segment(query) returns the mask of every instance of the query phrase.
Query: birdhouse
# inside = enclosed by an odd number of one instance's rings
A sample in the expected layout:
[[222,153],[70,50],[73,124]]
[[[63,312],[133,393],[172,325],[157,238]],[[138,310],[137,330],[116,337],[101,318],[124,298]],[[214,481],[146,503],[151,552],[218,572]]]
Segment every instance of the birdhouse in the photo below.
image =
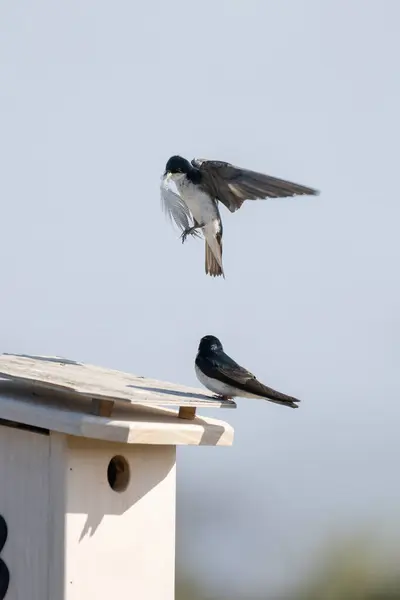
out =
[[[0,355],[0,600],[70,600],[124,598],[147,600],[174,600],[175,540],[176,445],[230,446],[233,440],[233,428],[217,419],[195,416],[197,407],[236,407],[233,401],[221,401],[199,390],[53,357]],[[170,406],[180,407],[179,412]]]

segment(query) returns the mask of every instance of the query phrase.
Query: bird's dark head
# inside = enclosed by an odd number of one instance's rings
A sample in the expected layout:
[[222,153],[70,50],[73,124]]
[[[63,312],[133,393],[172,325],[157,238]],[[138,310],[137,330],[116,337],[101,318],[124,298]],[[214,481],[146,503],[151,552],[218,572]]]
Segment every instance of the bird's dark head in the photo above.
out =
[[189,161],[178,155],[170,157],[166,164],[164,176],[171,174],[182,174],[180,173],[186,174],[191,171],[192,167]]
[[212,335],[208,335],[203,337],[200,341],[198,351],[205,354],[209,352],[222,351],[223,349],[222,345],[219,339]]

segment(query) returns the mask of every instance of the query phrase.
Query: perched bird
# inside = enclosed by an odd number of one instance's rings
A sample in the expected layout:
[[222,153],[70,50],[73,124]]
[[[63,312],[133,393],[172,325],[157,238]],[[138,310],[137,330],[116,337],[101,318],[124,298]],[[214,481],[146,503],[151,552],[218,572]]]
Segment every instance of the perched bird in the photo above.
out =
[[[210,160],[194,159],[190,162],[180,156],[172,156],[167,162],[161,182],[161,196],[164,208],[182,232],[182,243],[188,235],[197,236],[198,230],[202,230],[205,240],[205,272],[212,276],[224,275],[222,261],[222,241],[223,227],[217,201],[221,201],[232,213],[238,210],[246,199],[256,199],[286,197],[301,195],[319,195],[317,190],[263,174],[240,168],[226,162]],[[178,195],[166,186],[170,179],[177,187]]]
[[196,376],[203,385],[216,394],[218,398],[229,399],[237,396],[248,398],[260,398],[289,407],[297,408],[298,399],[281,393],[264,385],[250,372],[238,364],[225,353],[219,339],[211,335],[201,338],[195,362]]

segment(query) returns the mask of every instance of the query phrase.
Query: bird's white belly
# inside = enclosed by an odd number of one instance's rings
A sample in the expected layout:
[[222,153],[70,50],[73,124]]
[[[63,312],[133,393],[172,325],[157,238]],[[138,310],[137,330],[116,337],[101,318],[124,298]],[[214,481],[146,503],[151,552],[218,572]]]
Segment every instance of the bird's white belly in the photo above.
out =
[[217,221],[219,226],[218,210],[213,200],[204,192],[185,178],[174,178],[174,180],[180,195],[188,207],[195,220],[201,225],[205,225]]
[[203,385],[214,393],[220,395],[230,397],[238,397],[254,399],[265,399],[261,396],[260,396],[246,392],[234,387],[207,376],[195,365],[195,371],[198,379]]
[[239,395],[237,389],[215,379],[211,378],[207,376],[195,365],[195,369],[197,377],[203,385],[214,393],[223,396],[234,397]]

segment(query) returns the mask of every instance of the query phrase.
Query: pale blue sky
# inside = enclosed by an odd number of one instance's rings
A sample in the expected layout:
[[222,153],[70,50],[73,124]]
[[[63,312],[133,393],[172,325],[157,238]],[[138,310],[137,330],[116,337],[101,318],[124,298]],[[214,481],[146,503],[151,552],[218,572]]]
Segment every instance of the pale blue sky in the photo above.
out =
[[[180,526],[191,538],[184,555],[192,563],[201,552],[201,567],[219,582],[227,577],[235,589],[266,577],[272,586],[295,575],[321,538],[372,518],[379,524],[398,522],[400,516],[399,439],[399,227],[400,217],[398,183],[400,80],[399,4],[394,0],[291,0],[218,0],[133,3],[126,0],[3,1],[0,6],[0,140],[2,228],[0,243],[3,292],[0,317],[1,351],[53,354],[196,386],[193,362],[200,336],[211,333],[221,338],[227,352],[273,387],[304,400],[295,412],[268,403],[239,400],[237,411],[208,411],[233,423],[237,434],[232,449],[185,449],[179,451]],[[183,247],[161,211],[158,180],[170,154],[221,159],[321,189],[320,197],[247,203],[233,216],[223,208],[225,282],[205,277],[203,241],[190,240]],[[187,498],[205,517],[197,529],[183,503]]]

